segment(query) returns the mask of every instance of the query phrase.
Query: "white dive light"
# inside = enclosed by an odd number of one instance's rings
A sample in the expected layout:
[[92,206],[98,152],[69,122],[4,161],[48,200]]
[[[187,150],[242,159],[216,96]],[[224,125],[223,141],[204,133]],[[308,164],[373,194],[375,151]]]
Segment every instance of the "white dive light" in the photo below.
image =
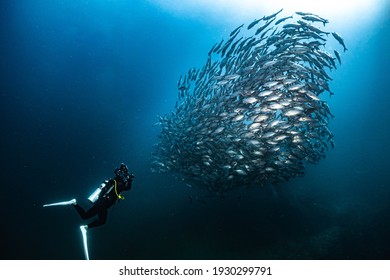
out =
[[76,199],[72,199],[72,200],[61,202],[54,203],[50,204],[47,204],[43,205],[43,207],[58,206],[71,205],[76,203]]
[[100,194],[103,188],[106,186],[106,182],[103,182],[88,198],[88,199],[91,203],[95,203],[99,197]]

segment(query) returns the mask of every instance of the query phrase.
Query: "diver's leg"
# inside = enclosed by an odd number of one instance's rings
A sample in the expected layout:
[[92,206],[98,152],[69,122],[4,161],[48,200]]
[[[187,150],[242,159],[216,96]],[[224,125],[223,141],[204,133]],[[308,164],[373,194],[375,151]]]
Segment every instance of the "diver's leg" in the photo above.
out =
[[100,226],[105,224],[107,219],[108,211],[106,206],[101,204],[99,208],[97,208],[98,219],[95,220],[88,224],[88,229],[91,229],[89,228]]
[[75,204],[73,205],[78,213],[82,219],[88,219],[94,216],[98,213],[98,209],[95,203],[88,211],[85,211],[79,204]]

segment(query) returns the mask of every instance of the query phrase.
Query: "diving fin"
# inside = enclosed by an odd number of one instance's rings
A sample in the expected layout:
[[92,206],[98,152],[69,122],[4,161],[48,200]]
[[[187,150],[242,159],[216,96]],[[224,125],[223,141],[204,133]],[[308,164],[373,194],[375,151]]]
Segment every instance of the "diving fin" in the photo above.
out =
[[83,226],[80,226],[81,234],[82,232],[83,242],[85,257],[86,258],[84,259],[89,260],[88,246],[87,241],[87,228],[89,228],[85,225],[81,225]]
[[76,204],[76,199],[72,199],[72,200],[61,202],[54,203],[50,204],[46,204],[42,206],[44,207],[59,206],[69,205]]

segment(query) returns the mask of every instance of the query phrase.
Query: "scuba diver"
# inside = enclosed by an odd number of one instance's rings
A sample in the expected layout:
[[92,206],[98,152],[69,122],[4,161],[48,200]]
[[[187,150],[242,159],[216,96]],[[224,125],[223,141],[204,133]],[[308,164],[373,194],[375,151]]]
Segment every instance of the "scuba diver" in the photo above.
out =
[[88,197],[88,200],[94,205],[86,211],[78,204],[75,199],[71,200],[72,204],[82,219],[86,220],[91,218],[97,215],[99,217],[86,225],[83,225],[79,228],[83,231],[95,227],[100,226],[105,224],[107,217],[108,212],[108,208],[112,206],[118,201],[125,199],[123,195],[121,195],[122,192],[131,190],[134,175],[129,173],[129,171],[126,165],[122,163],[119,167],[115,169],[115,173],[116,177],[112,179],[104,181],[97,190]]
[[134,175],[129,173],[129,171],[126,165],[122,163],[119,167],[115,169],[115,177],[112,179],[104,181],[87,199],[93,204],[91,208],[86,211],[76,202],[76,199],[48,204],[43,205],[43,207],[73,205],[82,219],[88,219],[97,215],[97,219],[94,220],[86,225],[80,226],[83,240],[84,251],[86,259],[89,260],[88,244],[87,239],[87,229],[99,226],[104,225],[107,219],[108,208],[114,205],[116,202],[124,199],[124,196],[120,194],[131,189]]

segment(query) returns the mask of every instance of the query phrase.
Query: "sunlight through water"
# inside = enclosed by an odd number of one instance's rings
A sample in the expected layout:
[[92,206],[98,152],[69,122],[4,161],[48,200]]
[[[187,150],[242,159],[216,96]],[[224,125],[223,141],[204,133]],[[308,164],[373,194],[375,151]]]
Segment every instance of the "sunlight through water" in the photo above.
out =
[[384,0],[359,0],[355,1],[323,0],[318,1],[306,0],[279,0],[275,1],[263,0],[215,0],[211,1],[207,0],[189,0],[185,1],[177,0],[150,0],[150,1],[171,12],[178,15],[200,18],[208,21],[212,20],[221,21],[247,21],[265,14],[270,14],[282,8],[284,13],[289,14],[299,11],[311,12],[319,14],[323,17],[329,17],[334,22],[341,25],[347,24],[349,28],[363,23],[380,13],[387,7]]

